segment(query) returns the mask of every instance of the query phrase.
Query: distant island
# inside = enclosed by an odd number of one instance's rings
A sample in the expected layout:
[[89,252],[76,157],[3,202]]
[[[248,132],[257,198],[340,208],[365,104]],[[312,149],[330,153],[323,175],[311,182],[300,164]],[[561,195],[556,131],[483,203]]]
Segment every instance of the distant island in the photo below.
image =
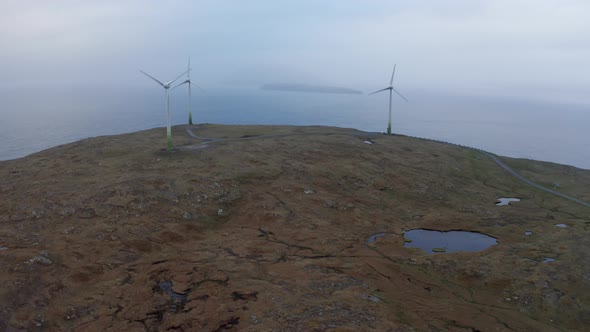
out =
[[298,92],[319,93],[349,94],[362,94],[362,91],[352,89],[348,88],[328,86],[321,86],[302,84],[278,83],[273,83],[271,84],[266,84],[261,86],[260,89],[265,90]]

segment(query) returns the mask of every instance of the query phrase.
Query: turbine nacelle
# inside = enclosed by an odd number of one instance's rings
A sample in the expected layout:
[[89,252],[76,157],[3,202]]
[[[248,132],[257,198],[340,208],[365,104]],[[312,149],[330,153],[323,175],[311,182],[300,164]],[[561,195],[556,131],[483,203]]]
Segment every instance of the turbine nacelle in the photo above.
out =
[[176,80],[171,81],[167,82],[162,86],[166,89],[167,89],[171,88],[173,84]]
[[180,86],[185,84],[189,84],[189,86],[192,82],[190,78],[188,79],[187,79],[180,83],[175,86],[174,89],[178,88]]
[[153,80],[160,85],[166,90],[168,90],[172,85],[175,82],[182,77],[182,76],[190,71],[190,67],[189,69],[181,74],[176,78],[173,80],[164,83],[152,76],[145,72],[141,70],[140,71],[140,72]]

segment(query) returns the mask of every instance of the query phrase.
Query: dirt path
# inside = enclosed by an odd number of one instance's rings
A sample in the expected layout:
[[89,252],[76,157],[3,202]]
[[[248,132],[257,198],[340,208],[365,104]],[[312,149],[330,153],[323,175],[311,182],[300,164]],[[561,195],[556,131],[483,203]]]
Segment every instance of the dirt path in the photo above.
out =
[[477,148],[441,141],[436,140],[428,139],[429,140],[441,143],[453,145],[469,149],[479,152],[485,155],[510,174],[520,180],[526,183],[531,186],[541,190],[560,197],[585,206],[590,208],[590,203],[585,202],[581,200],[559,192],[548,188],[534,182],[526,178],[519,174],[514,170],[504,163],[497,157],[493,154]]
[[538,184],[522,176],[501,161],[495,156],[485,151],[474,148],[470,148],[484,154],[493,160],[497,164],[509,173],[518,179],[536,188],[552,194],[566,199],[583,205],[589,207],[590,207],[590,203],[585,202],[578,199],[556,191],[545,187]]
[[360,132],[356,133],[336,132],[310,133],[294,133],[284,134],[262,135],[248,137],[230,138],[217,138],[203,137],[198,135],[193,132],[191,128],[186,128],[186,131],[191,137],[204,140],[205,141],[188,147],[192,149],[196,149],[203,148],[207,146],[211,143],[239,141],[259,139],[270,138],[275,138],[293,136],[299,136],[320,135],[324,136],[337,135],[344,135],[358,137],[372,137],[376,136],[381,135],[381,133],[375,132]]

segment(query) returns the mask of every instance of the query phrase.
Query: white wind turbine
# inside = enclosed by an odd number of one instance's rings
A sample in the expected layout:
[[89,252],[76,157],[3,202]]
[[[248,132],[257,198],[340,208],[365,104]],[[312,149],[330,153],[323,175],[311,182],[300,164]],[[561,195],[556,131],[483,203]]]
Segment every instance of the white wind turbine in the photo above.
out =
[[[174,89],[184,84],[188,84],[188,94],[189,98],[188,102],[189,110],[189,125],[193,125],[192,118],[192,103],[191,90],[192,84],[193,84],[190,76],[190,72],[192,69],[190,65],[190,56],[188,62],[187,78],[186,80],[179,84],[174,87]],[[204,91],[204,90],[195,84],[200,90]]]
[[188,70],[179,75],[176,79],[164,83],[143,71],[141,69],[140,72],[153,80],[163,87],[165,92],[165,100],[167,116],[167,151],[173,150],[172,136],[171,131],[171,119],[170,112],[169,93],[169,89],[173,83],[182,77]]
[[392,96],[392,91],[399,95],[399,96],[407,102],[408,100],[396,90],[393,86],[393,82],[395,71],[396,66],[394,63],[394,66],[392,74],[390,81],[389,86],[383,89],[374,92],[369,94],[369,95],[376,94],[376,93],[384,91],[389,90],[389,118],[387,132],[388,135],[391,135],[391,116]]

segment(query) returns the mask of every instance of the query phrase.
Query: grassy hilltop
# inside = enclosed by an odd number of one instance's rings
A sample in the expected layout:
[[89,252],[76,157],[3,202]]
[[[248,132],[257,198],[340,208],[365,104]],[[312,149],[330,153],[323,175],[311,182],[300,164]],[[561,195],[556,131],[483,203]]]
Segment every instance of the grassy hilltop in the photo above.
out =
[[[235,331],[425,331],[539,331],[584,330],[590,323],[590,209],[531,187],[515,179],[486,156],[475,151],[441,143],[400,136],[371,135],[351,129],[325,127],[200,125],[173,127],[177,152],[163,152],[164,130],[160,128],[128,134],[93,138],[57,147],[15,160],[0,163],[0,330]],[[417,228],[476,231],[495,237],[499,243],[484,251],[435,254],[403,247],[403,232]],[[562,165],[502,157],[503,161],[528,179],[590,202],[590,171]],[[509,206],[495,206],[499,197],[517,197],[522,200]],[[369,245],[366,239],[380,231],[389,234]],[[209,143],[195,136],[229,139]],[[548,257],[556,260],[548,263],[539,262]]]

